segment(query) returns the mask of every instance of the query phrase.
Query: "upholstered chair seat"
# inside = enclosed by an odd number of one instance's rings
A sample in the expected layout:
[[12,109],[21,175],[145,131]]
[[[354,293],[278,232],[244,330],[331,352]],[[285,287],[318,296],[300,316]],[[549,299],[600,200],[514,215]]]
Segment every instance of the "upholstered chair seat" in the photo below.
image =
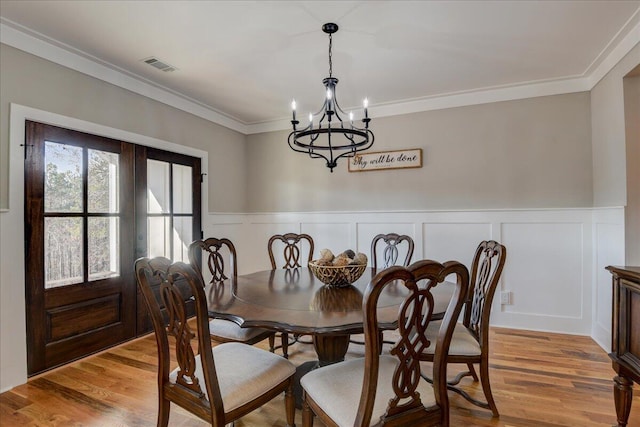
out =
[[215,331],[215,335],[223,342],[249,342],[253,341],[257,338],[262,336],[270,331],[259,328],[242,328],[234,322],[222,319],[214,319],[209,322],[210,331]]
[[[258,398],[284,381],[295,373],[295,367],[285,359],[275,354],[241,343],[224,343],[212,348],[220,391],[225,412],[229,412]],[[198,354],[195,358],[195,374],[201,384],[205,383],[201,359]],[[169,381],[175,384],[179,368],[177,368],[169,374]]]
[[[365,358],[358,358],[331,365],[319,370],[312,371],[302,377],[301,384],[310,398],[314,400],[337,425],[343,427],[354,426],[358,410],[365,367]],[[393,387],[393,375],[400,361],[396,357],[381,355],[379,361],[379,370],[375,398],[370,425],[375,425],[384,414],[387,409],[389,401],[396,397]],[[430,407],[435,405],[435,397],[432,385],[425,381],[421,381],[417,389],[424,407]]]
[[[450,346],[449,353],[461,356],[481,356],[481,348],[479,343],[467,328],[459,321],[455,326]],[[428,325],[427,330],[427,335],[433,337],[437,336],[441,322],[437,321]],[[431,345],[423,352],[426,354],[435,354],[435,343],[431,341]]]

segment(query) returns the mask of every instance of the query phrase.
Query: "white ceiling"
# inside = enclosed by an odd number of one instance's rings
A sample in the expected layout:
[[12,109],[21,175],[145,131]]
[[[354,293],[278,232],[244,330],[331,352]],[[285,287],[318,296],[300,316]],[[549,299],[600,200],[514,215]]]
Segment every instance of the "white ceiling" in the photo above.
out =
[[[0,1],[1,28],[0,41],[20,47],[24,36],[39,43],[32,51],[45,57],[44,51],[59,52],[48,57],[59,62],[203,116],[229,126],[249,133],[287,122],[291,99],[295,97],[301,114],[319,109],[325,92],[321,80],[328,75],[328,36],[321,31],[322,24],[335,21],[341,28],[333,37],[333,75],[340,80],[336,93],[344,110],[357,109],[365,95],[370,100],[372,117],[449,105],[442,100],[509,91],[548,94],[589,90],[589,80],[621,43],[637,44],[640,32],[640,1],[246,1]],[[171,73],[162,72],[140,61],[153,55],[179,69]]]

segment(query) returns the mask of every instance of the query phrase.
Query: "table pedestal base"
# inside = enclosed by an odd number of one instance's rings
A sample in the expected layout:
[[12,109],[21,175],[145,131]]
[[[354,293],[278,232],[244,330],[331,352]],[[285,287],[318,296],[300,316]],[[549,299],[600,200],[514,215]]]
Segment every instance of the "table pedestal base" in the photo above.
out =
[[329,335],[315,335],[313,338],[314,347],[318,356],[318,363],[320,367],[343,361],[349,346],[350,335],[339,335],[335,336]]

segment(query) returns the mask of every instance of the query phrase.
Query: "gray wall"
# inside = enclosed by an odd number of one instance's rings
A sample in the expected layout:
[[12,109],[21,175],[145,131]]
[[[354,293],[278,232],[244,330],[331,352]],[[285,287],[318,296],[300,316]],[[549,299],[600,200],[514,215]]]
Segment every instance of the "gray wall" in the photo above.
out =
[[591,116],[593,155],[593,181],[594,207],[626,206],[625,120],[623,78],[627,74],[640,63],[640,44],[638,44],[591,90]]
[[625,253],[627,265],[640,265],[640,65],[635,68],[634,77],[628,77],[624,79],[625,130],[626,137],[627,205],[625,211]]
[[423,168],[350,173],[344,160],[331,174],[320,159],[309,159],[306,155],[292,152],[287,145],[287,131],[250,135],[247,140],[248,208],[249,212],[462,209],[592,207],[592,161],[589,93],[585,92],[464,107],[374,119],[371,124],[376,140],[373,151],[423,148]]
[[246,145],[244,135],[219,125],[102,81],[42,59],[9,46],[0,43],[0,209],[8,208],[8,194],[9,104],[14,103],[143,135],[203,150],[209,153],[208,177],[209,187],[209,211],[226,212],[242,212],[246,210],[244,161]]

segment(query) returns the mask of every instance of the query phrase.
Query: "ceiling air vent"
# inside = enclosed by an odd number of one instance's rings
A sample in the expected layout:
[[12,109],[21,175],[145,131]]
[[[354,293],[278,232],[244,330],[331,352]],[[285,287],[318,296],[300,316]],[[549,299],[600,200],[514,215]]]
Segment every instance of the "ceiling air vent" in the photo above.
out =
[[149,57],[151,58],[143,59],[142,61],[162,71],[167,72],[172,72],[177,70],[177,68],[159,60],[160,59],[153,57]]

